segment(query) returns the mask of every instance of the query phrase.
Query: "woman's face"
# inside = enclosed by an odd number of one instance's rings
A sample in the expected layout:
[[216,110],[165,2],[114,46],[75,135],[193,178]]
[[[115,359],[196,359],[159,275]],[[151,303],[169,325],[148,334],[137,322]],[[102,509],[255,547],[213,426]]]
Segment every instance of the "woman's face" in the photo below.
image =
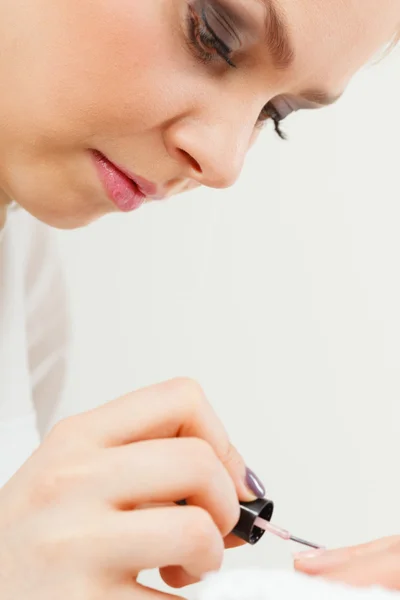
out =
[[319,107],[341,95],[354,72],[394,35],[400,24],[400,0],[1,0],[0,5],[0,189],[41,220],[58,227],[79,227],[111,211],[135,209],[143,200],[143,190],[149,199],[171,195],[198,184],[219,188],[232,185],[241,171],[245,155],[258,133],[261,122],[267,118],[278,120],[293,110]]

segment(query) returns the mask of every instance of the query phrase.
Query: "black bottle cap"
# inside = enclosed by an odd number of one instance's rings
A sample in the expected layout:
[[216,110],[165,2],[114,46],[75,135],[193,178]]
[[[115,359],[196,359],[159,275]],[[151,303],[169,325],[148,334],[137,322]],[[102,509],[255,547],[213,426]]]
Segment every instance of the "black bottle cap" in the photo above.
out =
[[248,503],[241,503],[241,513],[239,521],[233,532],[234,535],[239,538],[252,545],[256,544],[264,535],[265,531],[255,525],[255,521],[259,517],[269,522],[273,516],[274,506],[273,502],[267,499],[258,499]]

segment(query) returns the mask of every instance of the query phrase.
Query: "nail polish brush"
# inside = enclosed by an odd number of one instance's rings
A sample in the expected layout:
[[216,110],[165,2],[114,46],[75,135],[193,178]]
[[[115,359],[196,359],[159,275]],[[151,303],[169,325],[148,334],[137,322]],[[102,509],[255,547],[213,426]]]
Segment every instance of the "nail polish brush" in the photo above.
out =
[[295,542],[312,548],[319,549],[323,547],[293,535],[288,531],[270,523],[274,509],[274,503],[267,499],[260,499],[249,503],[241,503],[241,513],[239,521],[233,532],[233,534],[252,545],[256,544],[261,538],[267,532],[286,540]]
[[293,535],[288,531],[279,527],[278,527],[259,517],[255,522],[255,526],[260,528],[267,532],[279,537],[284,540],[291,541],[298,543],[302,545],[317,549],[321,549],[321,546],[315,544],[306,540],[300,538]]

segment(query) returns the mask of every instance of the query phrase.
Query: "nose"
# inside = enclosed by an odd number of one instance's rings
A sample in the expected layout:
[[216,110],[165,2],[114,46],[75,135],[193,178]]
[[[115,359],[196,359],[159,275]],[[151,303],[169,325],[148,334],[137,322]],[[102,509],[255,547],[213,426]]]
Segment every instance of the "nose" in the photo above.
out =
[[168,152],[180,165],[182,177],[194,180],[201,185],[216,188],[226,188],[232,186],[240,175],[246,154],[250,146],[253,132],[247,125],[220,121],[214,124],[201,122],[197,119],[184,119],[171,125],[166,132],[164,141]]

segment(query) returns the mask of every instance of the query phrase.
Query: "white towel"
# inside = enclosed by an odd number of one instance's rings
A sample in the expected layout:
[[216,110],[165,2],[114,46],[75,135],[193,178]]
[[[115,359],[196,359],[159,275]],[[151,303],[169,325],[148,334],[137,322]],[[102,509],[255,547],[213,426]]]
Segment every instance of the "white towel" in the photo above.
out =
[[286,571],[272,571],[257,569],[245,569],[223,572],[209,576],[204,583],[199,596],[199,600],[400,600],[400,592],[393,592],[379,588],[373,588],[365,589],[346,586]]

